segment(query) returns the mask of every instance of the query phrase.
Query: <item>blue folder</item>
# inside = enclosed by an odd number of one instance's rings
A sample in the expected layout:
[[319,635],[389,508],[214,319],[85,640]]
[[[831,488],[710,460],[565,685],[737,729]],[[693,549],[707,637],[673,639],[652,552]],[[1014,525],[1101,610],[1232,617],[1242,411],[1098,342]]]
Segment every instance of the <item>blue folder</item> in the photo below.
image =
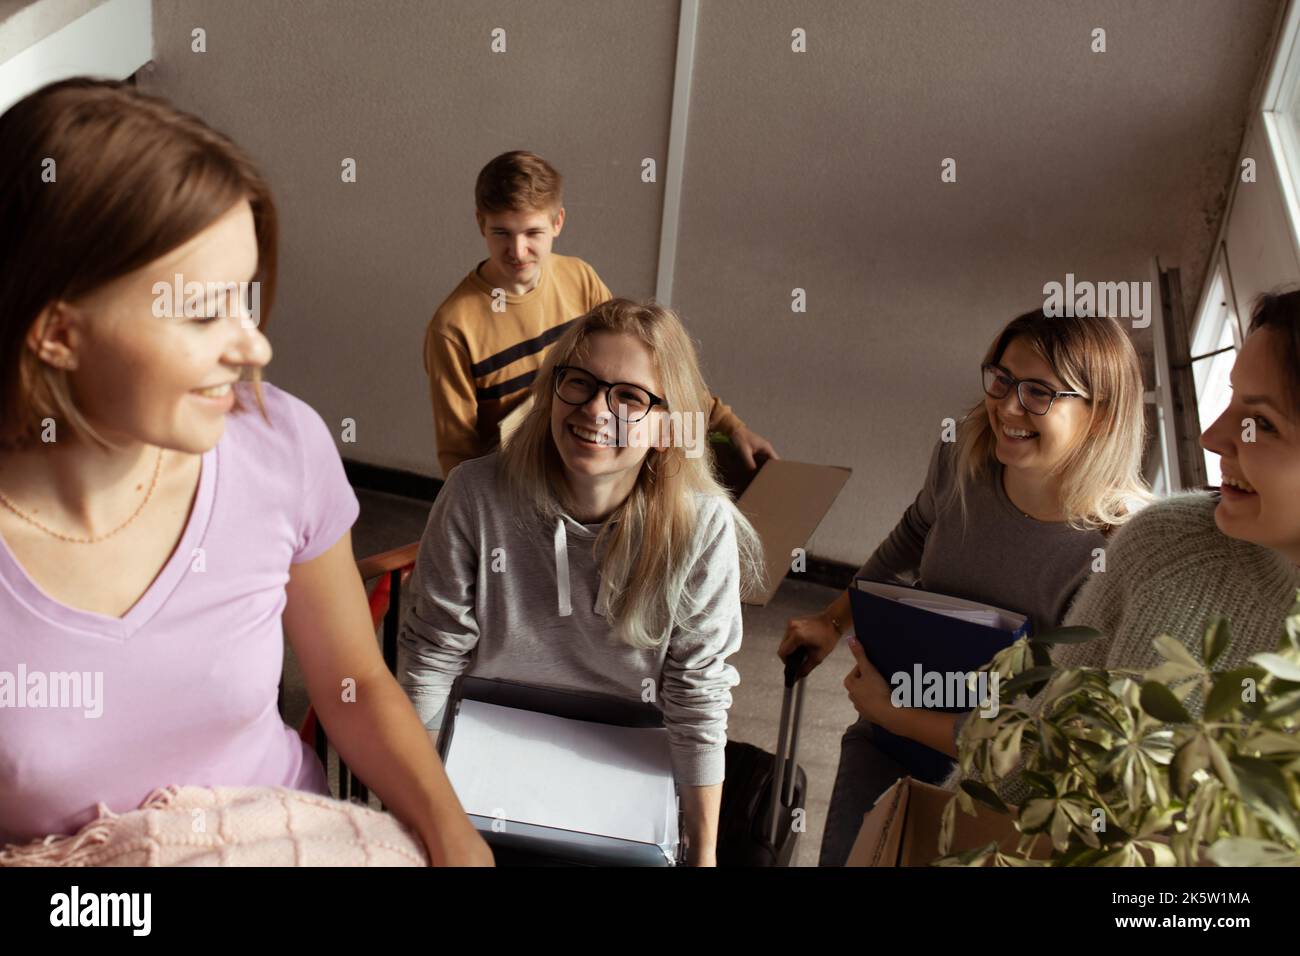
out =
[[[857,638],[866,655],[894,691],[893,674],[904,673],[914,678],[918,665],[922,673],[969,673],[986,665],[997,653],[1030,631],[1026,616],[975,602],[907,587],[857,580],[849,590],[853,622]],[[953,758],[924,745],[874,726],[873,741],[879,750],[903,765],[911,776],[930,783],[941,783],[952,769]],[[998,618],[993,626],[950,616],[903,602],[930,603],[969,612],[980,612]],[[955,713],[973,708],[933,706],[926,708]]]

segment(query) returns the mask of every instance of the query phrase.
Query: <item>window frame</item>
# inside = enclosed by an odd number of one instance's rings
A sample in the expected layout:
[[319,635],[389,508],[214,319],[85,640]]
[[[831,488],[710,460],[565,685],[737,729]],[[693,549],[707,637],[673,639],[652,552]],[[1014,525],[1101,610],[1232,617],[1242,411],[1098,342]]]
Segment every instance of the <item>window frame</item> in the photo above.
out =
[[[1214,383],[1212,378],[1206,381],[1204,388],[1196,384],[1197,366],[1203,363],[1213,363],[1217,357],[1231,350],[1234,356],[1242,347],[1243,331],[1225,243],[1220,243],[1207,273],[1206,281],[1189,335],[1189,361],[1198,421],[1203,431],[1207,424],[1201,410],[1207,405],[1208,389]],[[1215,477],[1218,472],[1216,457],[1207,451],[1202,451],[1207,478],[1211,487],[1218,485]],[[1226,327],[1231,337],[1231,345],[1220,345]]]
[[1295,112],[1300,103],[1300,2],[1292,1],[1289,6],[1279,34],[1278,42],[1260,108],[1267,141],[1283,195],[1286,216],[1296,254],[1300,259],[1300,116]]

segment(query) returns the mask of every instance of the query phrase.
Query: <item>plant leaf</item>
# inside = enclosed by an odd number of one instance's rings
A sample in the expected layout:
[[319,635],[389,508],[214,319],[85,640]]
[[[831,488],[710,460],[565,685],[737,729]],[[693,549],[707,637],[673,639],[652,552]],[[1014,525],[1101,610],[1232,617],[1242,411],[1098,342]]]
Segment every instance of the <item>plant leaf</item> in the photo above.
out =
[[1182,642],[1170,635],[1164,634],[1155,638],[1152,643],[1161,657],[1168,661],[1180,663],[1197,671],[1204,670],[1203,664],[1194,657],[1189,650]]
[[1040,643],[1033,643],[1028,645],[1028,651],[1029,657],[1034,666],[1050,666],[1052,663],[1050,651],[1048,646]]
[[1009,814],[1009,809],[996,792],[990,787],[976,780],[967,779],[960,782],[961,789],[975,799],[1000,813]]
[[1170,766],[1171,781],[1175,793],[1182,798],[1191,793],[1194,774],[1199,770],[1207,770],[1210,764],[1210,750],[1207,739],[1204,735],[1199,733],[1186,741],[1175,754]]
[[1032,788],[1039,791],[1044,795],[1051,798],[1055,798],[1057,794],[1057,789],[1052,779],[1047,775],[1031,770],[1025,769],[1021,774],[1023,780]]
[[1300,663],[1276,653],[1259,653],[1250,658],[1251,661],[1258,664],[1271,674],[1288,681],[1300,681]]
[[1003,699],[1010,700],[1017,694],[1023,691],[1032,694],[1037,690],[1025,690],[1035,685],[1044,683],[1057,673],[1057,668],[1050,666],[1036,666],[1018,674],[1010,680],[999,686],[999,696]]
[[1097,860],[1094,865],[1101,867],[1125,867],[1144,866],[1145,862],[1132,844],[1126,842],[1118,847],[1110,854]]
[[1272,701],[1264,708],[1260,715],[1263,720],[1269,721],[1288,716],[1300,710],[1300,689],[1283,695]]
[[1293,842],[1300,842],[1300,831],[1296,828],[1300,822],[1287,791],[1287,782],[1281,770],[1272,761],[1249,757],[1233,757],[1231,763],[1237,774],[1243,800],[1251,810],[1270,824],[1283,836]]
[[1287,811],[1291,809],[1286,780],[1279,768],[1271,761],[1260,758],[1235,756],[1229,760],[1238,776],[1244,798],[1257,800],[1278,810]]
[[1194,669],[1180,662],[1170,661],[1165,661],[1155,667],[1145,671],[1143,675],[1145,679],[1167,684],[1172,684],[1196,676],[1201,673],[1201,669]]
[[1257,679],[1259,673],[1257,668],[1239,668],[1215,675],[1213,687],[1205,702],[1204,717],[1208,720],[1217,720],[1222,716],[1240,708],[1243,703],[1242,690],[1243,681],[1248,678]]
[[1028,800],[1021,809],[1018,819],[1022,833],[1031,833],[1040,830],[1052,817],[1056,809],[1057,803],[1055,799],[1040,799]]
[[1221,867],[1282,866],[1300,866],[1300,854],[1278,843],[1249,837],[1225,837],[1215,842],[1207,851],[1207,856],[1212,862]]
[[946,805],[942,814],[938,846],[940,854],[946,856],[950,851],[955,825],[955,818],[958,802],[955,795]]
[[1142,684],[1139,700],[1143,711],[1158,720],[1168,723],[1190,723],[1191,719],[1184,707],[1165,685],[1152,681],[1148,681]]
[[1225,753],[1217,742],[1212,738],[1206,737],[1210,752],[1211,765],[1215,773],[1229,791],[1235,795],[1240,794],[1240,786],[1236,775]]
[[1297,589],[1297,601],[1288,613],[1285,625],[1285,635],[1293,648],[1300,650],[1300,589]]
[[1231,633],[1228,619],[1223,617],[1216,617],[1207,627],[1203,640],[1202,656],[1206,668],[1210,668],[1231,643]]
[[992,761],[994,773],[1000,778],[1004,777],[1011,772],[1020,761],[1021,757],[1021,741],[1027,722],[1019,722],[1012,725],[995,739],[992,745]]
[[1137,841],[1136,846],[1143,848],[1151,852],[1153,857],[1153,865],[1159,867],[1171,867],[1177,865],[1175,854],[1169,845],[1163,842],[1154,840]]
[[1300,756],[1300,738],[1293,734],[1283,733],[1271,730],[1263,729],[1241,741],[1238,749],[1242,752],[1253,751],[1261,755],[1279,754]]

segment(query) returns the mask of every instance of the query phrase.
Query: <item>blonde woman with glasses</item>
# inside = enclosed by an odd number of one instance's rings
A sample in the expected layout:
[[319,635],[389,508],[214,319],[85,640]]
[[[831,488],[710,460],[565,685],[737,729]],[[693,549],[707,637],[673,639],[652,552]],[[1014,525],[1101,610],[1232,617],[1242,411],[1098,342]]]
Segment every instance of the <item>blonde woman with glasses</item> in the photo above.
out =
[[687,447],[685,422],[704,421],[710,402],[691,341],[676,314],[662,307],[614,298],[578,319],[554,346],[532,385],[532,409],[500,451],[463,463],[451,472],[431,511],[413,575],[413,599],[400,635],[399,677],[429,730],[439,728],[451,685],[460,673],[566,690],[595,692],[639,702],[649,678],[668,733],[674,773],[682,798],[690,864],[714,865],[730,692],[738,677],[727,658],[741,646],[741,592],[758,573],[757,536],[714,478],[706,448]]
[[[1037,310],[1017,317],[998,334],[980,366],[985,396],[959,424],[955,442],[936,445],[923,488],[889,536],[858,571],[859,579],[907,584],[1024,613],[1036,632],[1058,625],[1088,574],[1108,532],[1126,521],[1149,496],[1140,475],[1144,430],[1141,377],[1137,357],[1125,332],[1112,318],[1050,317]],[[860,719],[845,732],[821,853],[821,865],[843,865],[865,813],[879,795],[908,770],[872,744],[873,724],[953,756],[960,715],[891,706],[889,685],[850,638],[855,667],[844,682]],[[850,624],[849,595],[843,591],[821,614],[790,620],[779,652],[783,658],[801,646],[809,649],[808,672],[832,651]]]

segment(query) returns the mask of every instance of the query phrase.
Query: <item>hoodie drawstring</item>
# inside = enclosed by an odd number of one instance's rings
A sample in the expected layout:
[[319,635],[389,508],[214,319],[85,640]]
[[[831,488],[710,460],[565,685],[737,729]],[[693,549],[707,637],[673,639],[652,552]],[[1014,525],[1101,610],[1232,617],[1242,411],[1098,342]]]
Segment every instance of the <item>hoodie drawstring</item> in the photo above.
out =
[[598,589],[596,602],[594,610],[597,617],[605,617],[608,606],[608,592],[607,579],[601,573]]
[[557,522],[554,538],[555,561],[557,581],[557,590],[558,612],[561,617],[571,616],[572,612],[570,589],[570,578],[567,551],[567,534],[563,518],[559,518]]

